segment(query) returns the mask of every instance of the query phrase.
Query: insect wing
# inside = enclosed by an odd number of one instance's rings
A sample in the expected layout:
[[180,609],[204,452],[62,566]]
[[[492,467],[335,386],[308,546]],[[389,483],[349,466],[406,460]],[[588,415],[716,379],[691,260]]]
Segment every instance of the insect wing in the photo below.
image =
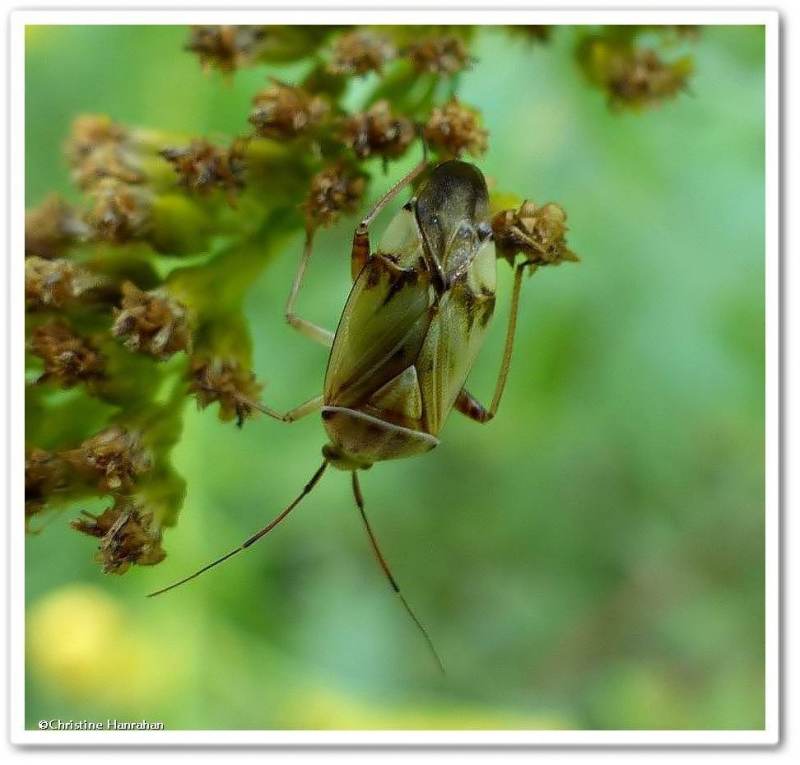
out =
[[431,323],[416,364],[424,405],[424,429],[433,435],[438,434],[471,370],[484,339],[494,307],[495,299],[496,266],[493,242],[489,241],[483,244],[471,260],[466,276],[451,287],[442,297],[435,317]]
[[[421,347],[430,322],[434,295],[429,273],[425,270],[420,259],[422,250],[413,214],[403,209],[389,226],[376,254],[372,256],[356,279],[339,323],[329,361],[325,385],[325,400],[328,405],[351,407],[364,402],[377,390],[412,364]],[[389,246],[396,248],[394,253],[389,252]]]

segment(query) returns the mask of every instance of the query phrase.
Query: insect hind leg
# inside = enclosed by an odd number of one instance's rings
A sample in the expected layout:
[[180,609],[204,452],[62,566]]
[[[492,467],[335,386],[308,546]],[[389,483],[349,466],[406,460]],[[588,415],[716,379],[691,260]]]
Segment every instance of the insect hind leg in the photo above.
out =
[[357,471],[352,470],[352,487],[355,501],[371,546],[380,567],[393,590],[399,598],[405,610],[420,632],[426,642],[428,648],[442,673],[445,673],[444,665],[426,629],[413,610],[404,596],[381,551],[376,537],[366,514],[364,502]]

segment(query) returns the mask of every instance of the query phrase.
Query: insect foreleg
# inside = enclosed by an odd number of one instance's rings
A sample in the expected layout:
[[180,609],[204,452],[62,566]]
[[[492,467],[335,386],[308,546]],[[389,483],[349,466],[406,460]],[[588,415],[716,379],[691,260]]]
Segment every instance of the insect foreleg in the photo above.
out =
[[424,158],[408,173],[396,183],[378,200],[370,211],[360,222],[358,229],[366,231],[373,221],[388,203],[392,201],[399,192],[406,186],[412,182],[427,168],[428,164],[427,159]]
[[304,279],[306,269],[312,253],[314,230],[309,227],[306,232],[305,242],[301,258],[285,308],[285,315],[287,322],[305,336],[328,348],[332,347],[334,334],[330,331],[298,316],[295,312],[295,304]]
[[366,216],[361,220],[354,233],[351,255],[351,275],[354,281],[369,258],[371,250],[370,246],[369,227],[377,216],[392,199],[407,185],[420,175],[428,167],[427,158],[424,159],[387,191],[375,204]]
[[148,598],[164,593],[198,577],[203,573],[213,568],[246,549],[262,538],[282,521],[314,488],[324,473],[329,463],[325,460],[305,486],[299,495],[278,515],[264,527],[249,537],[241,544],[229,552],[198,570],[192,574],[168,586],[149,594]]
[[427,631],[416,615],[403,595],[379,547],[376,537],[366,516],[363,497],[356,471],[352,471],[352,485],[354,497],[372,548],[378,562],[391,587],[398,596],[404,608],[421,633],[441,671],[445,672],[444,666]]
[[[455,404],[455,408],[463,414],[478,422],[483,423],[489,422],[496,415],[506,384],[513,350],[522,282],[524,271],[530,265],[527,261],[516,266],[512,292],[510,309],[503,354],[499,373],[491,403],[488,410],[473,396],[465,388],[461,390]],[[531,265],[531,273],[535,273],[536,267]]]

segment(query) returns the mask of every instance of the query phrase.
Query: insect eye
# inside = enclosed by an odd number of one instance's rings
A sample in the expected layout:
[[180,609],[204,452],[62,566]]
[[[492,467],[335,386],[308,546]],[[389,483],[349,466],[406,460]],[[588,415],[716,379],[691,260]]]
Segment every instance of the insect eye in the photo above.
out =
[[477,227],[478,235],[481,241],[486,240],[492,233],[492,228],[488,222],[481,222]]

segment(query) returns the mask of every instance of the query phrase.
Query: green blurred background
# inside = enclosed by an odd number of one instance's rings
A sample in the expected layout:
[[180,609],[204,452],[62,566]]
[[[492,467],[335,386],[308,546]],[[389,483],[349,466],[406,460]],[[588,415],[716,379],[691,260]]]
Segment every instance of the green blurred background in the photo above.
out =
[[[488,27],[479,32],[473,51],[479,62],[461,81],[460,98],[482,109],[491,147],[479,164],[500,189],[563,205],[569,214],[571,245],[584,262],[542,272],[525,285],[516,352],[500,416],[486,428],[453,415],[437,450],[421,458],[376,466],[362,478],[367,507],[395,574],[436,641],[449,670],[442,678],[375,565],[351,498],[348,476],[334,472],[272,538],[210,576],[154,602],[143,596],[238,543],[293,496],[318,465],[324,430],[315,417],[287,427],[261,417],[240,431],[187,403],[185,434],[175,459],[190,488],[178,525],[165,534],[166,562],[119,577],[104,577],[92,560],[93,542],[67,528],[74,511],[59,514],[27,542],[28,664],[26,719],[160,719],[171,729],[376,728],[761,728],[764,724],[764,211],[764,37],[762,28],[706,27],[693,47],[697,71],[689,93],[648,113],[610,113],[601,94],[587,87],[572,57],[575,29],[558,29],[545,47]],[[26,76],[26,200],[35,205],[51,189],[73,196],[61,148],[72,118],[83,112],[103,112],[122,122],[213,135],[242,133],[252,94],[263,85],[267,68],[206,76],[183,47],[187,30],[174,27],[41,27],[29,29]],[[300,239],[253,284],[249,302],[257,374],[268,382],[264,399],[285,409],[320,391],[326,354],[287,329],[281,313],[299,253]],[[300,306],[309,318],[334,327],[349,286],[350,219],[323,234]],[[469,387],[488,400],[499,361],[511,274],[500,263],[499,308],[491,335]],[[375,197],[416,158],[410,157],[371,185]],[[270,68],[291,81],[301,67]]]

